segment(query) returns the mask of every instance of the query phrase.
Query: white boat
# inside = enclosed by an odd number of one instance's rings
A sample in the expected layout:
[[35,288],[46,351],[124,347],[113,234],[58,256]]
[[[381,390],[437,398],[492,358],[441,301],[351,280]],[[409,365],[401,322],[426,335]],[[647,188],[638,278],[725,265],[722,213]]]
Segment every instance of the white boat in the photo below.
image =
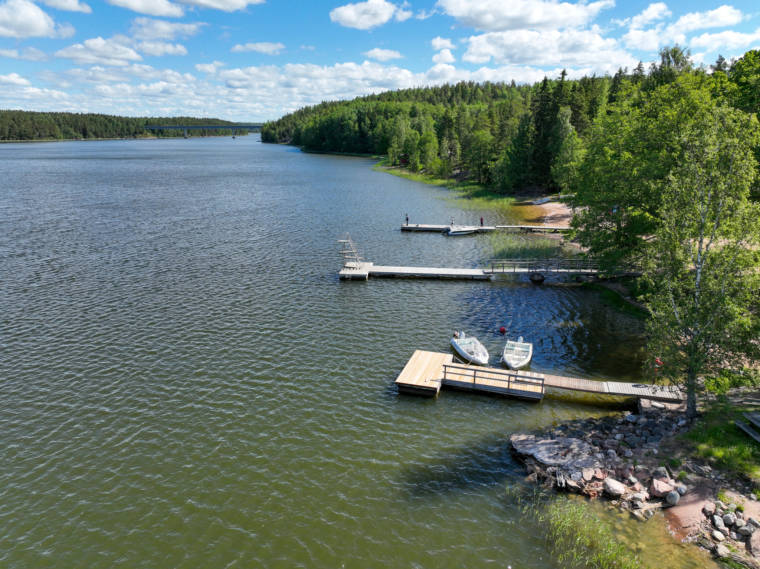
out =
[[466,235],[470,234],[477,233],[479,229],[477,226],[452,225],[446,230],[447,235],[452,236]]
[[468,362],[480,365],[488,365],[489,355],[485,347],[473,336],[466,336],[464,332],[456,332],[451,340],[451,345],[460,357]]
[[516,341],[508,340],[503,350],[502,361],[507,366],[512,369],[521,369],[529,363],[532,357],[533,349],[532,343],[524,342],[522,336]]

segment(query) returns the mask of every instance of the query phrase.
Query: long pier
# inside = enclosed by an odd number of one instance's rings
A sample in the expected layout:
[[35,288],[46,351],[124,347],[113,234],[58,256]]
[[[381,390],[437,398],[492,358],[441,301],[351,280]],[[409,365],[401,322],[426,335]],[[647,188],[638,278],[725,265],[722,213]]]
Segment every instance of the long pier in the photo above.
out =
[[[562,233],[570,231],[569,227],[542,225],[489,225],[485,226],[476,225],[459,227],[466,227],[478,233],[486,233],[501,230],[510,232],[533,233]],[[400,226],[401,231],[410,232],[430,232],[445,233],[452,225],[428,224],[411,224],[405,223]]]
[[681,403],[684,399],[682,392],[675,387],[646,384],[609,381],[601,381],[537,373],[518,370],[510,370],[453,363],[453,354],[416,350],[411,357],[395,381],[400,392],[429,396],[437,396],[442,387],[501,395],[536,401],[540,401],[544,396],[547,387],[554,389],[614,396],[641,398],[670,403]]

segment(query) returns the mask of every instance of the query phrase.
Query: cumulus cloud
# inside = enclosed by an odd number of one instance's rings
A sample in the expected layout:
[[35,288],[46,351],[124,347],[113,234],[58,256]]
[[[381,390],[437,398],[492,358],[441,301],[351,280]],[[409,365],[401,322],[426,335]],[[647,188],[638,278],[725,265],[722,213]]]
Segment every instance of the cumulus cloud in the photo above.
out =
[[187,5],[220,10],[222,11],[231,12],[245,9],[249,5],[263,4],[266,0],[178,0],[182,3]]
[[394,50],[378,48],[375,48],[363,53],[369,58],[384,62],[394,59],[398,59],[404,57],[398,51]]
[[552,0],[439,0],[436,5],[445,13],[455,18],[467,26],[486,31],[500,31],[543,28],[541,29],[552,29],[585,26],[595,18],[601,10],[614,6],[614,0],[600,0],[595,2],[574,4]]
[[109,4],[131,10],[139,13],[153,16],[168,17],[180,17],[184,15],[184,8],[167,0],[107,0]]
[[449,50],[456,49],[452,41],[452,40],[438,36],[431,40],[431,44],[434,50],[451,49]]
[[709,52],[713,52],[722,49],[730,50],[749,47],[754,44],[760,45],[760,28],[751,33],[744,33],[733,31],[725,31],[717,33],[705,33],[693,38],[690,43],[691,47],[702,48]]
[[68,24],[56,25],[52,18],[30,0],[6,0],[0,4],[0,37],[26,38],[31,37],[68,37],[74,33],[74,29]]
[[646,51],[656,51],[659,47],[669,44],[687,44],[687,33],[702,29],[726,27],[738,24],[744,19],[743,12],[731,6],[723,5],[715,9],[703,12],[694,12],[683,15],[674,23],[667,25],[660,23],[650,28],[646,26],[671,15],[665,4],[661,3],[651,4],[640,14],[631,19],[629,31],[622,38],[625,45],[630,48]]
[[90,14],[92,10],[90,6],[77,0],[42,0],[43,3],[51,7],[62,10],[80,12]]
[[168,42],[152,41],[144,41],[137,44],[137,48],[144,54],[153,56],[176,55],[187,55],[187,50],[182,44],[173,44]]
[[142,59],[138,53],[119,39],[104,39],[100,36],[86,40],[82,43],[75,44],[62,49],[55,53],[56,57],[67,58],[81,64],[94,64],[118,66],[124,66],[133,61],[138,61]]
[[236,45],[230,50],[235,53],[254,52],[270,55],[279,55],[282,50],[286,47],[284,44],[277,42],[251,42],[253,43],[239,44]]
[[31,84],[28,80],[22,77],[16,73],[11,73],[7,75],[0,75],[0,85],[22,86],[26,86]]
[[468,49],[463,56],[463,60],[474,63],[484,63],[492,60],[497,63],[514,64],[577,66],[595,66],[602,65],[616,67],[637,64],[631,55],[619,48],[617,41],[611,38],[604,38],[595,30],[518,30],[507,32],[492,32],[468,38]]
[[443,49],[435,54],[432,59],[434,63],[443,64],[447,64],[452,63],[456,60],[450,49]]
[[46,59],[46,54],[37,48],[29,47],[19,51],[16,49],[0,49],[0,57],[23,60],[34,61],[42,61]]
[[364,2],[354,3],[341,6],[334,9],[329,14],[331,20],[343,26],[363,30],[367,30],[386,23],[395,16],[397,21],[403,21],[409,18],[413,13],[405,9],[405,5],[399,6],[385,0],[367,0]]
[[217,61],[206,64],[196,64],[195,69],[203,73],[210,74],[212,75],[217,73],[218,70],[225,66],[225,63]]
[[180,37],[185,38],[190,37],[198,33],[205,24],[201,22],[191,23],[178,23],[142,17],[138,17],[133,20],[130,30],[133,37],[139,40],[173,40]]

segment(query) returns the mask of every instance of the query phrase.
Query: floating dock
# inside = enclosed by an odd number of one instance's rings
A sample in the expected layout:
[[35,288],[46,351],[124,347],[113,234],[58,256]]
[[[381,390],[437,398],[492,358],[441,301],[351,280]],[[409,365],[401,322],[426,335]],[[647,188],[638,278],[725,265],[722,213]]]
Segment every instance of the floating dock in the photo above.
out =
[[592,380],[537,373],[519,370],[510,370],[453,363],[453,354],[416,350],[395,381],[399,391],[418,395],[437,396],[442,386],[477,392],[489,393],[536,401],[540,401],[548,388],[616,396],[641,398],[670,403],[680,403],[685,399],[680,390],[671,386]]
[[[466,226],[480,233],[485,233],[500,230],[509,232],[532,233],[561,233],[570,231],[569,227],[541,225],[499,225],[481,226]],[[426,224],[405,224],[401,224],[401,231],[412,232],[432,232],[445,233],[452,225]]]
[[371,262],[357,261],[347,261],[339,272],[340,279],[349,280],[367,280],[370,276],[377,277],[418,278],[447,279],[482,280],[487,280],[491,278],[491,274],[487,273],[482,269],[419,267],[389,266],[380,266]]

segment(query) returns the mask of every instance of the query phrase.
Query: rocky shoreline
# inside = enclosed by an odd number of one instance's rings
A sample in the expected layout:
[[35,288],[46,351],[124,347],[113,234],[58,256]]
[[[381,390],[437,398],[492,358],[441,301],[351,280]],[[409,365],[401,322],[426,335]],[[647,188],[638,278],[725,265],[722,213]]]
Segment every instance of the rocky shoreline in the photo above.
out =
[[[528,481],[561,491],[582,494],[592,499],[605,498],[642,521],[648,520],[659,509],[679,510],[679,502],[683,509],[697,510],[693,520],[675,529],[680,538],[695,542],[711,551],[717,558],[729,558],[748,567],[760,569],[760,530],[760,515],[749,515],[760,510],[760,504],[753,502],[753,508],[745,508],[745,503],[755,499],[738,495],[735,504],[722,503],[714,494],[717,484],[727,485],[725,479],[708,465],[690,460],[682,464],[663,455],[663,446],[692,426],[680,410],[669,409],[658,403],[643,402],[638,412],[572,421],[540,431],[514,434],[510,439],[513,452],[524,464],[528,472]],[[679,471],[675,473],[672,464],[678,464]]]

